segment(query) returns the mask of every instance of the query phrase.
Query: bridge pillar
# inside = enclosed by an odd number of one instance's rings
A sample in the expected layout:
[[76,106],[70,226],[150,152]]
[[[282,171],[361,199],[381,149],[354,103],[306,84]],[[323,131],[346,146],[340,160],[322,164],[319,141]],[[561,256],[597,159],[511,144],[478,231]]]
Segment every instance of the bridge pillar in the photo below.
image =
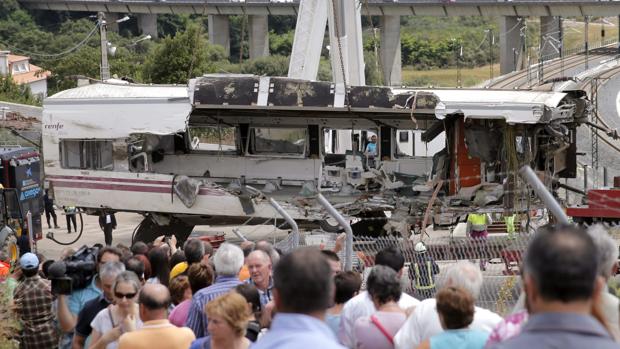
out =
[[525,65],[524,62],[524,47],[523,36],[525,28],[525,19],[517,16],[504,16],[499,18],[499,27],[500,33],[499,37],[500,53],[500,74],[506,74],[516,70],[523,69]]
[[224,15],[209,15],[208,20],[208,29],[209,43],[223,46],[227,55],[230,55],[230,41],[229,20],[228,16]]
[[400,22],[400,16],[389,15],[380,16],[381,37],[380,46],[380,58],[384,85],[389,86],[401,86],[401,81],[402,62],[401,55]]
[[157,14],[139,14],[137,17],[138,23],[138,27],[143,35],[150,35],[154,39],[158,37],[157,22]]
[[541,57],[543,61],[556,58],[561,56],[562,36],[562,19],[558,16],[545,16],[540,18],[540,29]]
[[268,15],[249,15],[249,53],[250,59],[267,56],[269,55],[269,44],[268,21]]

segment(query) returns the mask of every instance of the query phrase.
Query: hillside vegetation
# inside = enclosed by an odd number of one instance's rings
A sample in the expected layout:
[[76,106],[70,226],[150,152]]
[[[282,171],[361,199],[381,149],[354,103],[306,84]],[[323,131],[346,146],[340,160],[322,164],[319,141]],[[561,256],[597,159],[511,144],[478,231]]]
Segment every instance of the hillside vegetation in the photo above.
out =
[[[231,53],[227,56],[222,47],[212,45],[208,42],[206,17],[186,15],[159,15],[158,20],[159,40],[141,40],[135,17],[120,24],[119,33],[109,32],[108,39],[117,49],[115,55],[109,57],[111,75],[142,83],[186,83],[187,79],[207,73],[246,73],[277,76],[286,75],[294,34],[295,18],[291,16],[270,16],[270,56],[254,60],[248,60],[248,33],[247,16],[231,16]],[[403,68],[403,84],[416,85],[456,86],[456,60],[462,68],[462,83],[466,86],[477,84],[489,76],[489,62],[498,63],[498,26],[495,18],[468,17],[435,18],[431,17],[402,17],[401,37]],[[1,0],[0,5],[0,49],[8,49],[15,53],[30,56],[33,63],[53,72],[48,82],[49,94],[76,86],[76,76],[99,77],[100,41],[93,14],[43,11],[31,11],[23,8],[14,0]],[[367,84],[381,84],[380,61],[376,54],[380,48],[379,18],[363,16],[364,42]],[[39,102],[31,98],[27,89],[19,88],[8,78],[0,82],[0,99],[35,104]],[[331,81],[331,70],[329,62],[328,39],[326,35],[318,79]],[[566,34],[566,48],[581,44],[578,33],[583,32],[583,26],[572,20]],[[528,23],[528,41],[532,47],[538,47],[538,22],[531,19]],[[590,32],[591,40],[597,41],[602,24],[592,24]],[[607,24],[606,38],[618,37],[617,26]]]

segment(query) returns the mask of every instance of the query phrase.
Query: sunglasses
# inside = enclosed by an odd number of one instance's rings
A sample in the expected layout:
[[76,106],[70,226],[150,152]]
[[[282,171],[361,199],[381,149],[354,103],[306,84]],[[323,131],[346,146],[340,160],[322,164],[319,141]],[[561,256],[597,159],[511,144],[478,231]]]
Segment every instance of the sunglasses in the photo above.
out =
[[115,297],[119,299],[128,298],[126,299],[131,299],[135,297],[137,293],[130,293],[124,294],[119,292],[115,292]]

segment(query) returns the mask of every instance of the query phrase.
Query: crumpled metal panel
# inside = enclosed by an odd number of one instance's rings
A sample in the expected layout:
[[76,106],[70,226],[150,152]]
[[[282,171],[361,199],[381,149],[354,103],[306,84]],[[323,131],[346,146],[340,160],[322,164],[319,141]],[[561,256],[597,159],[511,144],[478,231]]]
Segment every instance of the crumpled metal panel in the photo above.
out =
[[328,107],[333,106],[334,100],[334,95],[332,83],[328,82],[321,82],[301,80],[285,78],[272,78],[270,82],[270,91],[268,99],[268,105],[272,106],[289,107],[301,106],[308,107]]
[[256,105],[258,96],[259,77],[255,76],[227,76],[209,76],[198,78],[195,85],[194,92],[194,105],[228,105],[247,106]]
[[380,108],[393,108],[395,101],[395,97],[392,92],[391,88],[383,87],[359,86],[351,86],[349,93],[350,103],[351,107],[362,108],[367,108],[371,107]]
[[198,193],[199,193],[202,182],[198,180],[182,175],[175,178],[175,183],[173,189],[175,194],[176,194],[186,207],[191,208],[195,204]]

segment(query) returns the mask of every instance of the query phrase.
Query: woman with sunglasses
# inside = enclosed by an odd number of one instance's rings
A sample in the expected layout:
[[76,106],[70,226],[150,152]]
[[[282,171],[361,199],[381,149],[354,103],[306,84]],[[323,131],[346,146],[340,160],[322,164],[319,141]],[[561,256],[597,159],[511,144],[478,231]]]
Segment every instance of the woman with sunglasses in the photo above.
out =
[[140,281],[136,274],[130,271],[125,271],[117,277],[113,287],[114,300],[113,304],[99,312],[91,323],[92,330],[90,349],[116,349],[118,346],[118,339],[122,334],[142,327],[142,322],[139,317],[139,308],[137,302],[137,297],[141,287]]

